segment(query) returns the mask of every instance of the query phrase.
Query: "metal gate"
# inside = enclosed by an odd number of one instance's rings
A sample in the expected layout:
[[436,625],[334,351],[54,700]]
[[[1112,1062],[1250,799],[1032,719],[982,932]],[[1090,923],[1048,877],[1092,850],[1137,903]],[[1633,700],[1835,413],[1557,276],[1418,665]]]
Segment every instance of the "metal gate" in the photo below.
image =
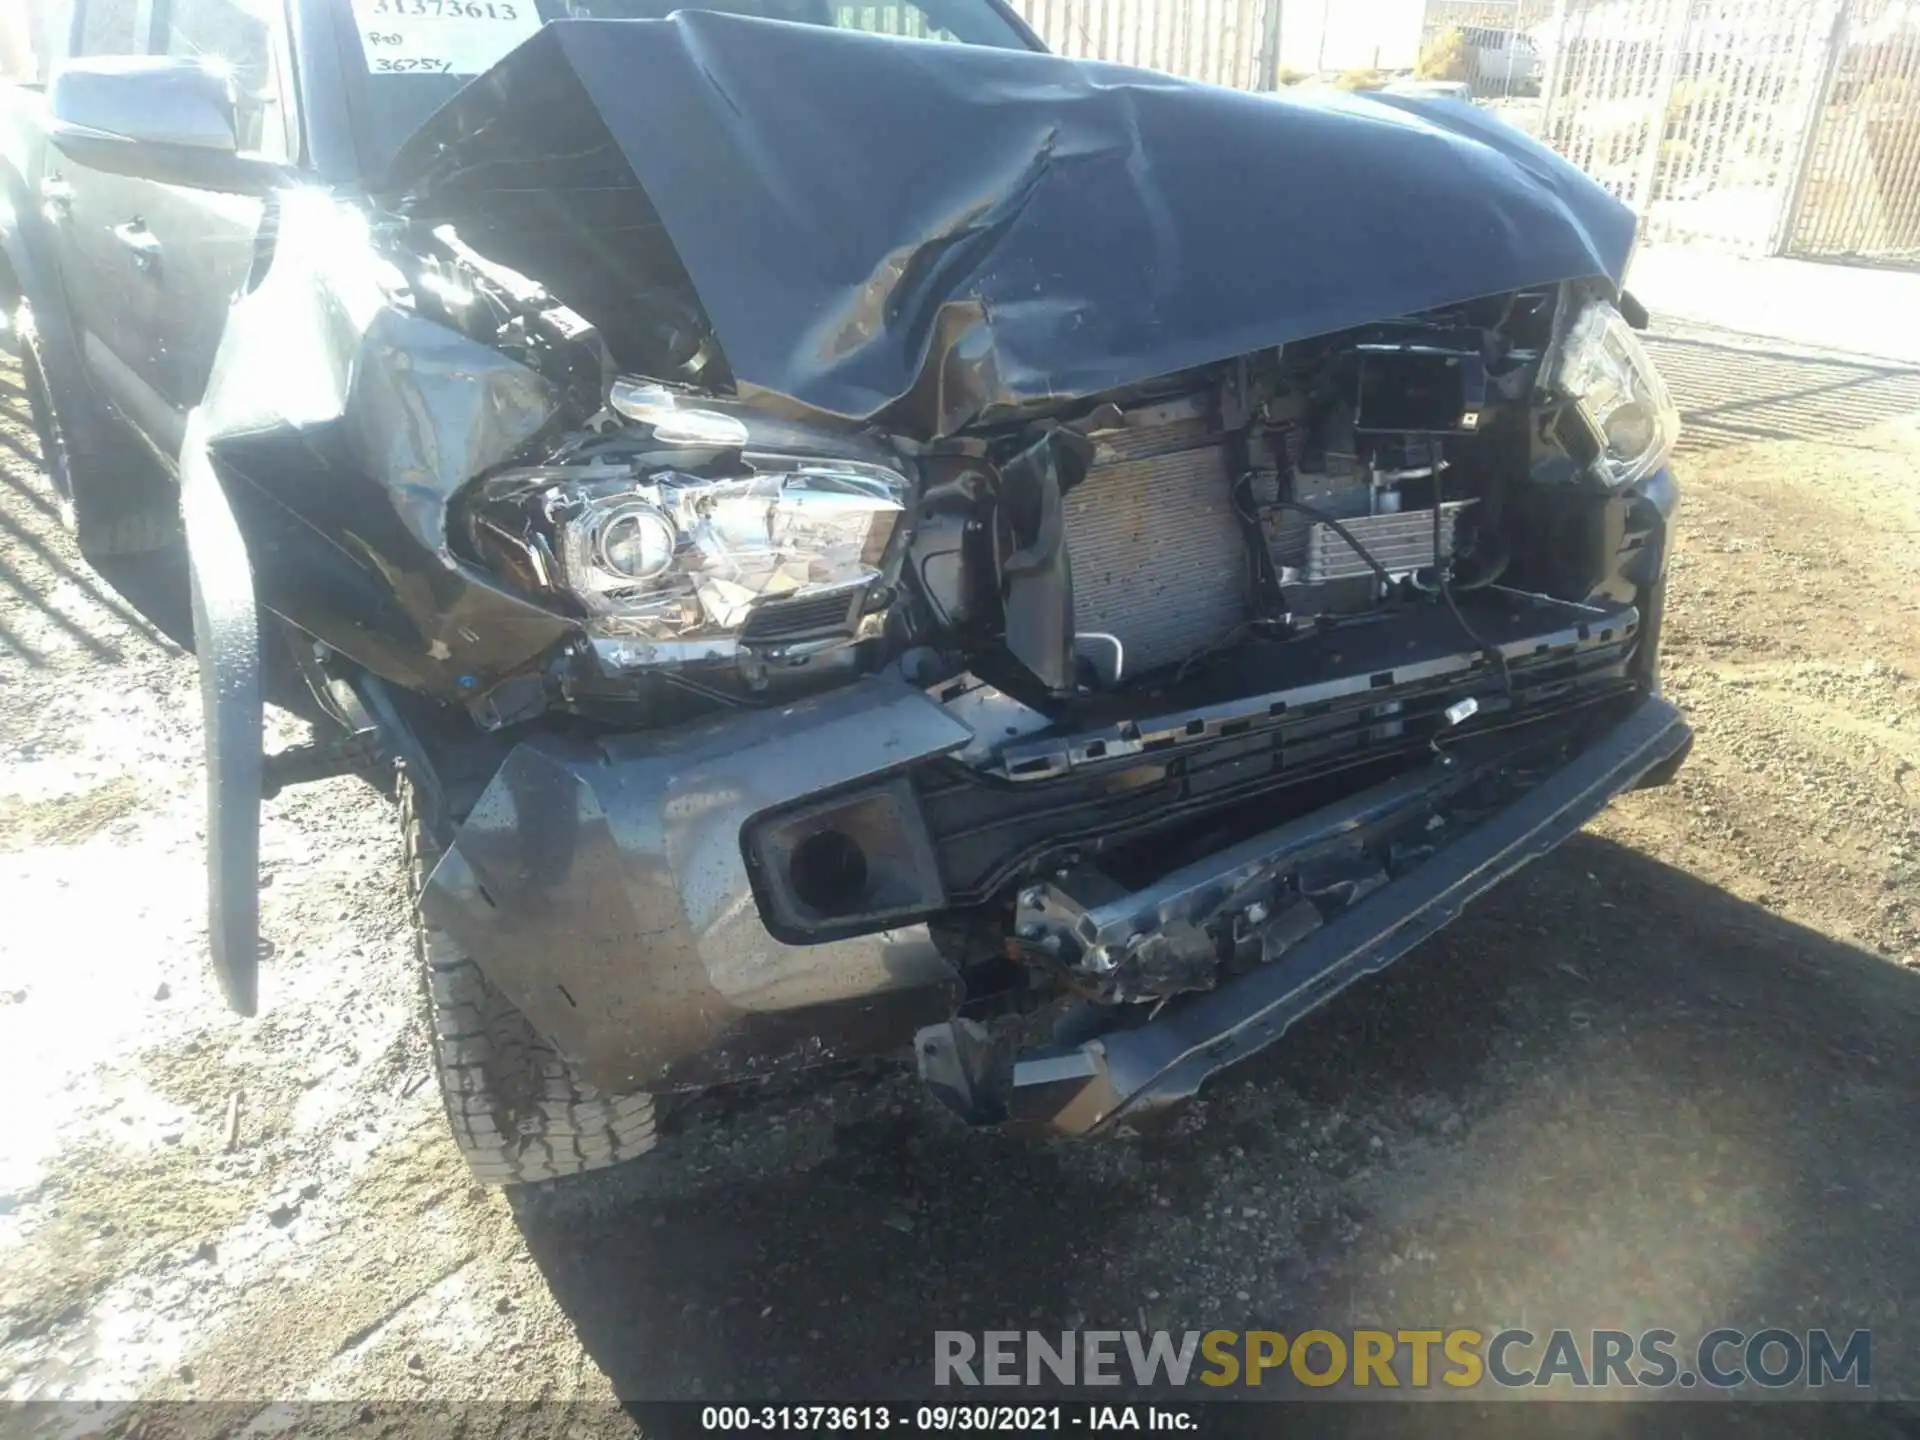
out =
[[1553,14],[1551,0],[1424,0],[1419,53],[1432,78],[1466,81],[1476,98],[1520,98],[1540,95],[1546,63],[1539,44],[1540,33]]
[[[1469,80],[1479,98],[1571,159],[1639,212],[1648,239],[1711,242],[1746,252],[1920,263],[1920,0],[1368,0],[1098,0],[1011,0],[1055,53],[1140,66],[1233,87],[1266,91],[1308,69],[1374,83],[1411,70],[1420,51],[1450,51],[1449,78]],[[865,28],[926,33],[918,7],[885,0],[841,9]]]
[[1210,83],[1246,89],[1271,89],[1275,83],[1277,35],[1269,31],[1268,24],[1278,25],[1280,0],[1011,0],[1014,7],[1055,53],[1080,58],[1091,58],[1154,69]]
[[1835,0],[1575,0],[1560,11],[1552,27],[1542,137],[1639,211],[1650,239],[1713,241],[1757,254],[1773,251],[1823,77],[1824,56]]
[[1797,182],[1785,237],[1789,254],[1812,257],[1837,257],[1911,263],[1920,262],[1920,4],[1913,0],[1851,0],[1837,16],[1823,97]]
[[1539,135],[1639,211],[1649,239],[1714,242],[1749,253],[1920,261],[1920,0],[1563,0],[1546,31],[1547,72]]

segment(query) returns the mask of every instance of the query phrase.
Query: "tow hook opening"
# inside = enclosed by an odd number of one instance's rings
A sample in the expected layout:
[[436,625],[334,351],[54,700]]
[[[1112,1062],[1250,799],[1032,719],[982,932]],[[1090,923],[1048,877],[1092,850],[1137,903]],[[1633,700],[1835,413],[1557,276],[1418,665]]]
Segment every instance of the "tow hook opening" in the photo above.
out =
[[794,848],[788,864],[788,876],[796,897],[804,904],[824,917],[841,917],[858,910],[868,890],[869,868],[864,850],[852,837],[839,829],[825,829],[804,837]]

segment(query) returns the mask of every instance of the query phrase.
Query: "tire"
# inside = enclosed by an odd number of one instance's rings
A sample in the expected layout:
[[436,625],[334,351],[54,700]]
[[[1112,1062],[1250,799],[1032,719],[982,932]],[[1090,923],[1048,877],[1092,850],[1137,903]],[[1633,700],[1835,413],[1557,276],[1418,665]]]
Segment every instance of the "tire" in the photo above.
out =
[[42,464],[67,525],[74,531],[84,554],[106,556],[160,551],[183,543],[177,503],[152,457],[85,393],[51,378],[30,306],[22,302],[15,311],[13,327],[18,344],[22,375],[42,456]]
[[606,1094],[577,1079],[549,1044],[443,932],[425,923],[417,902],[440,852],[417,813],[412,789],[403,772],[397,786],[416,955],[437,1078],[454,1139],[476,1179],[489,1185],[515,1185],[586,1173],[638,1157],[656,1146],[655,1102],[649,1093]]

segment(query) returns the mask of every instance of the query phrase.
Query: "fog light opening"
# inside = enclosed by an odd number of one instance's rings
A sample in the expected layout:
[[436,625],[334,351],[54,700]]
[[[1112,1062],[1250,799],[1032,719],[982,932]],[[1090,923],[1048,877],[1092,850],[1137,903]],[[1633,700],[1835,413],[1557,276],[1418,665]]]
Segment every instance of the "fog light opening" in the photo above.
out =
[[843,915],[859,908],[867,890],[869,871],[866,857],[860,846],[843,831],[827,829],[808,836],[794,847],[788,863],[789,879],[794,893],[801,902],[823,916]]

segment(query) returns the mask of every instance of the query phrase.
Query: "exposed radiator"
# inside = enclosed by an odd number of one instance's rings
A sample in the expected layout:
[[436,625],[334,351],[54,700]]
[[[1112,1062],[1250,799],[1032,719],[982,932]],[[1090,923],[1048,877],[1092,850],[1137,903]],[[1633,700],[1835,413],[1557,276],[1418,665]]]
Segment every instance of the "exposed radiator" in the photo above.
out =
[[1098,435],[1094,469],[1065,499],[1066,533],[1073,575],[1076,631],[1113,634],[1123,646],[1128,676],[1187,658],[1220,640],[1245,617],[1248,591],[1246,545],[1231,506],[1228,456],[1202,420],[1187,419]]

